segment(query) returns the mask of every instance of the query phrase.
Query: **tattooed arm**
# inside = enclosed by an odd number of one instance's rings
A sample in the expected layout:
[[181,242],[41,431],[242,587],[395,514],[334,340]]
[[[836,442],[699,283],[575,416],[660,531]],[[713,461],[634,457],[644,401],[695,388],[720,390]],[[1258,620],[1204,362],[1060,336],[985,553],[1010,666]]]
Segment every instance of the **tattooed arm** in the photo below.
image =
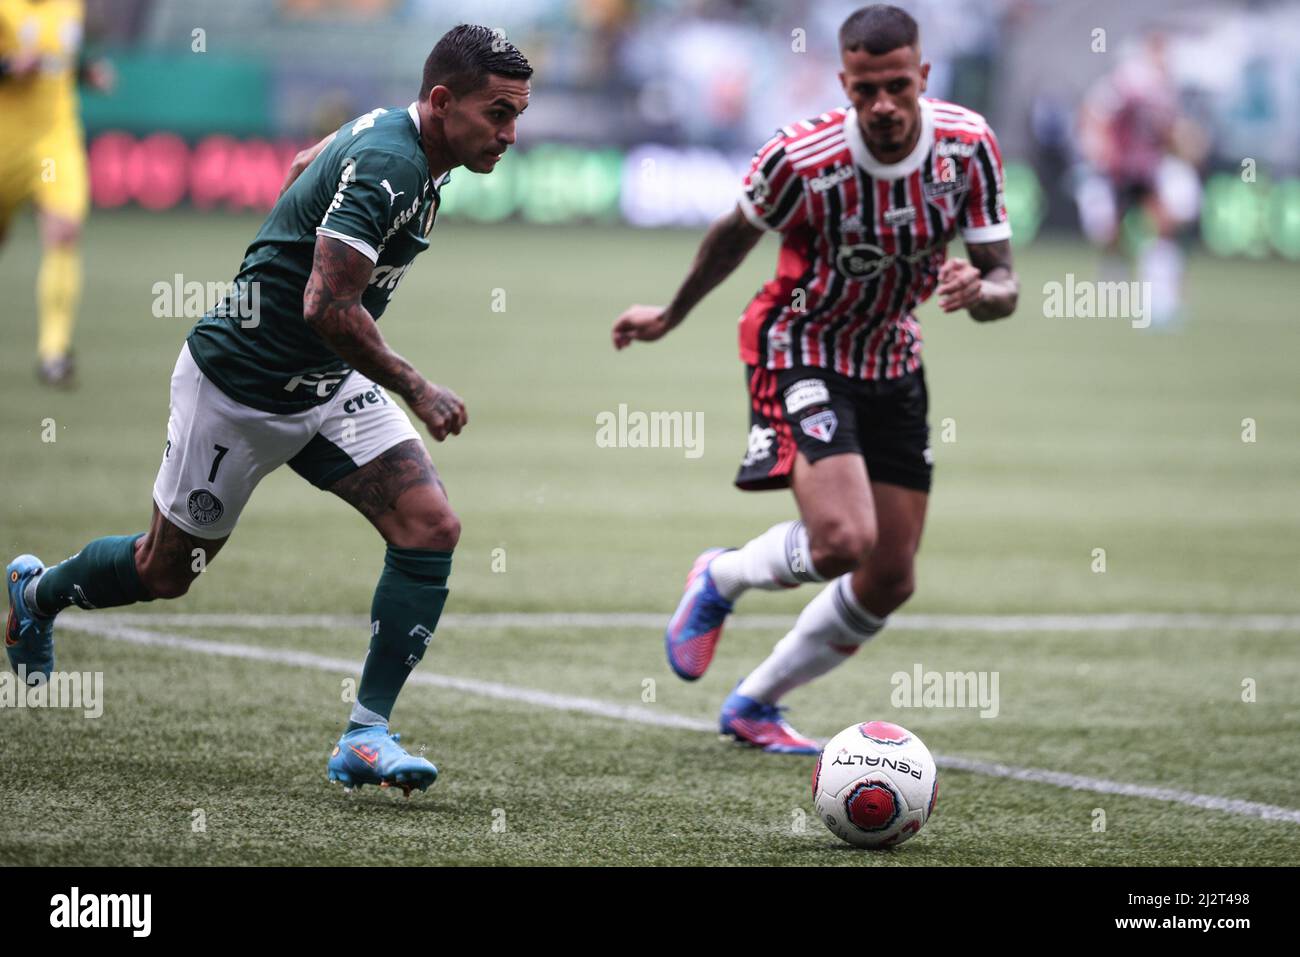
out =
[[315,244],[313,269],[305,289],[303,307],[305,320],[339,356],[355,369],[404,398],[414,414],[425,424],[434,438],[440,442],[449,434],[458,434],[468,421],[463,402],[451,390],[432,384],[407,361],[388,347],[372,317],[361,301],[374,265],[366,256],[337,239],[320,235]]
[[660,338],[683,321],[689,312],[710,292],[734,271],[763,236],[763,231],[751,224],[738,206],[713,224],[704,237],[690,271],[668,307],[634,305],[624,312],[616,322],[612,331],[615,348],[620,350],[635,341],[653,341]]
[[966,249],[970,259],[951,258],[945,261],[940,271],[937,291],[940,307],[947,313],[965,308],[975,320],[984,322],[1009,316],[1016,308],[1018,296],[1018,278],[1014,271],[1009,240],[996,242],[968,244]]

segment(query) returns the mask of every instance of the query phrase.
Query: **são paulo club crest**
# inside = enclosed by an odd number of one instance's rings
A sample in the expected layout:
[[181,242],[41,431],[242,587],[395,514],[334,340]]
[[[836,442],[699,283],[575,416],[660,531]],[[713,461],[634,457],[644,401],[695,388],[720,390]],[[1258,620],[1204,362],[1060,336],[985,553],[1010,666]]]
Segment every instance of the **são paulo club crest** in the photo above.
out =
[[871,721],[859,725],[859,731],[863,737],[876,743],[884,745],[901,746],[912,740],[911,734],[899,726],[889,722],[879,721]]
[[805,417],[799,422],[804,433],[813,438],[826,443],[831,441],[835,433],[838,422],[836,414],[833,410],[828,409]]

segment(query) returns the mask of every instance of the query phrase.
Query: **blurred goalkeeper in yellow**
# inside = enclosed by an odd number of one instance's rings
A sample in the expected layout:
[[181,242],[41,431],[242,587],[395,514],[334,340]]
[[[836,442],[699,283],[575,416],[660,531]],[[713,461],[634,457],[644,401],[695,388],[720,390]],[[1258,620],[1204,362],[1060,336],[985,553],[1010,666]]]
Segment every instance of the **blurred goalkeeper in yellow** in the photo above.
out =
[[89,201],[89,187],[82,129],[78,113],[76,86],[79,79],[95,90],[107,90],[112,84],[112,73],[106,63],[84,63],[80,56],[85,14],[83,0],[0,0],[0,238],[2,242],[17,209],[30,199],[35,205],[42,246],[41,263],[37,278],[39,378],[50,385],[66,386],[72,383],[71,339],[81,288],[80,236]]

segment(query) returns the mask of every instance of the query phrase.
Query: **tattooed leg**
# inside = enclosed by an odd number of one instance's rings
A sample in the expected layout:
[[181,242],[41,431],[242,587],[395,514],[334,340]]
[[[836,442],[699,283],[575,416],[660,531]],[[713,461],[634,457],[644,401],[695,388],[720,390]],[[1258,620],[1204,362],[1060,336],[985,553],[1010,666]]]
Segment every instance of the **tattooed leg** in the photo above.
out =
[[228,536],[220,539],[201,539],[189,534],[167,520],[155,505],[152,523],[148,533],[136,542],[135,562],[142,582],[152,595],[159,598],[174,598],[185,594],[194,580],[199,576],[228,540]]
[[401,548],[453,550],[459,538],[460,526],[426,450],[420,441],[412,439],[398,444],[364,466],[334,483],[329,490],[354,507],[374,525],[388,544]]

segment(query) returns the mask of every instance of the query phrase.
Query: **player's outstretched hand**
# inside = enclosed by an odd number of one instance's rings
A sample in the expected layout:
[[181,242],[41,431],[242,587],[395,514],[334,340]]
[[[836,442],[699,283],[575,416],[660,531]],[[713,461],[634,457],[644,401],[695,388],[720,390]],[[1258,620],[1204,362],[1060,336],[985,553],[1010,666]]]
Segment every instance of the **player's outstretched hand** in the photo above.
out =
[[949,258],[941,266],[938,277],[939,284],[936,290],[942,311],[949,313],[970,308],[980,300],[982,277],[980,271],[965,259],[957,258]]
[[612,330],[613,343],[616,350],[621,350],[635,341],[652,342],[663,337],[670,329],[665,317],[665,308],[657,306],[633,305],[624,312],[615,323]]
[[468,422],[468,417],[463,401],[448,388],[428,383],[428,387],[418,399],[410,404],[412,412],[423,422],[434,439],[441,442],[449,435],[458,435]]

